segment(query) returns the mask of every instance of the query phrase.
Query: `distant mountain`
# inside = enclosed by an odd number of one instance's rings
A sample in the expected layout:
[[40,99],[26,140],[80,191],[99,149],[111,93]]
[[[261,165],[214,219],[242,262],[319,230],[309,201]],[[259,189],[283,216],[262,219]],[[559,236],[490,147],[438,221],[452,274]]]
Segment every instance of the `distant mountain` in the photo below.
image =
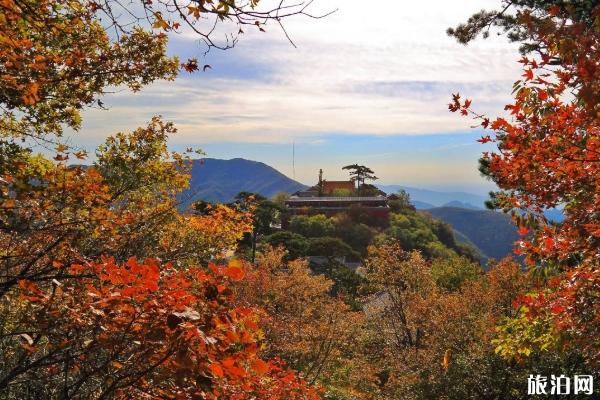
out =
[[447,203],[442,206],[443,207],[451,207],[468,209],[472,209],[481,210],[482,208],[469,203],[462,202],[457,200],[455,200]]
[[508,215],[499,212],[484,210],[479,210],[451,207],[443,207],[430,209],[423,211],[430,214],[434,217],[448,223],[459,233],[465,236],[471,242],[477,246],[485,256],[492,258],[499,259],[513,254],[513,243],[521,237],[517,234],[517,229]]
[[178,196],[184,207],[199,199],[212,202],[227,202],[232,201],[236,194],[242,191],[255,192],[269,198],[279,192],[292,193],[299,190],[304,190],[306,186],[289,178],[273,168],[263,163],[239,158],[227,160],[208,158],[194,160],[192,166],[190,188]]
[[411,203],[414,205],[417,210],[424,210],[432,208],[434,208],[436,207],[432,204],[424,202],[413,200],[411,198]]
[[395,193],[401,189],[405,190],[410,195],[411,201],[418,209],[426,208],[418,206],[417,202],[430,204],[435,207],[443,207],[450,203],[456,202],[463,203],[460,207],[467,208],[485,209],[484,202],[489,199],[485,196],[463,192],[444,192],[403,186],[401,185],[377,185],[378,188],[389,194]]
[[485,255],[482,250],[477,247],[469,238],[457,230],[453,229],[454,237],[456,241],[469,245],[473,251],[475,256],[481,261],[481,265],[485,266],[489,260],[489,256]]

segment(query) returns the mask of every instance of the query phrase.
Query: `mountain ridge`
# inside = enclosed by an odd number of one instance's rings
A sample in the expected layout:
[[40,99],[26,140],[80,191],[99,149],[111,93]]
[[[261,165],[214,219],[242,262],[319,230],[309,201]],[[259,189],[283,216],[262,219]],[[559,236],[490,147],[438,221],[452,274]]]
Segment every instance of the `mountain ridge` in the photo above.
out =
[[236,158],[226,160],[214,158],[203,158],[192,161],[190,188],[177,196],[184,207],[199,200],[222,203],[230,202],[240,191],[255,192],[269,198],[279,192],[292,193],[296,191],[305,189],[307,186],[291,179],[267,164],[258,161]]
[[[438,192],[426,189],[419,189],[398,185],[379,185],[382,190],[388,189],[389,194],[401,189],[407,190],[413,203],[419,211],[428,213],[434,217],[450,224],[456,233],[458,238],[475,245],[485,258],[501,258],[512,253],[512,244],[518,237],[516,230],[509,217],[504,214],[483,209],[485,197],[463,192]],[[192,203],[199,200],[222,203],[231,202],[240,191],[256,192],[268,198],[279,192],[293,193],[299,190],[305,190],[307,186],[291,179],[265,163],[241,158],[235,158],[227,160],[212,158],[192,160],[190,188],[179,195],[180,208],[185,209]],[[478,201],[482,201],[480,207],[475,205]]]
[[485,202],[489,197],[471,193],[459,191],[448,192],[438,191],[427,189],[417,188],[396,184],[391,185],[375,185],[380,189],[389,194],[395,193],[399,190],[405,190],[410,196],[411,202],[421,209],[418,204],[423,203],[432,205],[434,207],[445,207],[448,203],[457,204],[455,202],[462,203],[468,207],[465,208],[485,209]]
[[468,238],[483,254],[489,258],[499,259],[513,254],[513,248],[514,242],[520,238],[516,227],[508,215],[495,211],[487,210],[469,209],[454,207],[440,207],[421,211],[445,222],[451,225],[453,229]]

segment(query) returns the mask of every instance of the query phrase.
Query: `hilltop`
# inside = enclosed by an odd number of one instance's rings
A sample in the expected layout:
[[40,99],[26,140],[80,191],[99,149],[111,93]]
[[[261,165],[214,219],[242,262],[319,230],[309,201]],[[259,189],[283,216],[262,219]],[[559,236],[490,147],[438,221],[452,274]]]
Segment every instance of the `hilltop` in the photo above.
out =
[[286,176],[267,164],[260,162],[237,158],[227,160],[211,158],[205,158],[193,161],[190,188],[180,194],[179,198],[186,205],[198,200],[222,203],[232,201],[235,195],[242,191],[258,193],[268,198],[279,192],[292,193],[306,188],[306,186]]

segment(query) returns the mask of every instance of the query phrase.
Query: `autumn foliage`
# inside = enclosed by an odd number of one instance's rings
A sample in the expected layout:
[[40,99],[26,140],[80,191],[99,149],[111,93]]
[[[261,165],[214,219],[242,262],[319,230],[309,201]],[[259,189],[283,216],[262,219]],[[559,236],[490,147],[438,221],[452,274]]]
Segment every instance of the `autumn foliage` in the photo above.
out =
[[[600,9],[562,4],[528,11],[521,0],[516,18],[498,19],[518,27],[518,36],[533,42],[523,59],[524,77],[515,84],[515,99],[504,118],[489,119],[474,112],[471,102],[455,95],[449,109],[477,118],[489,132],[478,141],[496,144],[499,150],[483,154],[481,169],[504,190],[493,197],[495,206],[513,214],[523,238],[517,249],[531,269],[527,274],[510,258],[489,265],[487,271],[461,253],[449,229],[437,227],[444,238],[427,252],[402,240],[413,222],[436,225],[410,209],[413,220],[399,214],[389,240],[371,241],[372,229],[338,218],[346,236],[362,232],[360,253],[336,239],[312,241],[317,252],[331,251],[329,262],[347,254],[365,259],[359,275],[343,269],[336,283],[325,275],[334,271],[311,269],[309,262],[256,242],[269,232],[279,205],[246,193],[234,204],[182,210],[178,194],[188,187],[193,148],[181,153],[168,151],[167,140],[178,132],[172,123],[153,116],[146,126],[109,136],[89,160],[87,152],[61,139],[65,129],[81,129],[81,112],[90,107],[104,108],[101,97],[110,87],[136,91],[158,79],[174,79],[180,69],[194,73],[199,67],[197,59],[181,61],[166,54],[167,33],[177,33],[184,24],[212,47],[230,48],[246,28],[264,30],[265,23],[305,12],[305,3],[260,9],[261,1],[144,1],[134,6],[114,1],[0,0],[0,392],[2,398],[313,400],[321,398],[361,400],[455,398],[523,398],[517,389],[531,371],[579,373],[600,360],[599,285],[600,67]],[[216,25],[232,23],[237,33],[220,45],[212,40]],[[551,225],[543,216],[543,210],[564,206],[565,222]],[[252,238],[252,262],[245,261],[239,245],[244,236]],[[40,144],[49,155],[38,154]],[[459,31],[470,36],[469,26]]]
[[182,215],[176,209],[175,192],[186,184],[185,162],[176,155],[169,157],[161,134],[168,126],[155,119],[147,129],[116,137],[120,146],[112,147],[113,138],[100,148],[98,165],[85,168],[66,166],[23,151],[3,171],[2,231],[0,237],[3,244],[2,262],[2,372],[0,384],[4,392],[45,398],[59,396],[165,398],[316,398],[316,393],[282,363],[275,360],[262,360],[257,353],[261,347],[262,333],[257,324],[259,315],[253,308],[235,306],[230,284],[244,278],[244,268],[233,264],[225,267],[207,263],[209,259],[222,257],[249,228],[249,216],[224,206],[219,207],[208,216]]
[[[265,362],[257,356],[260,331],[257,326],[257,317],[252,309],[232,306],[232,291],[227,288],[229,282],[243,279],[243,270],[238,266],[218,267],[212,264],[209,269],[194,267],[179,271],[169,264],[162,265],[152,258],[139,263],[134,257],[119,265],[107,257],[97,263],[73,264],[68,268],[73,278],[63,284],[56,283],[46,291],[37,284],[24,280],[19,282],[19,294],[28,317],[18,325],[22,333],[13,338],[21,344],[4,355],[7,365],[13,364],[2,385],[19,376],[31,387],[25,389],[43,397],[52,397],[58,394],[52,390],[58,386],[69,397],[93,392],[97,397],[135,398],[242,398],[285,393],[285,398],[296,398],[303,388],[302,382],[275,362]],[[22,358],[36,361],[23,364]]]
[[[473,111],[469,100],[462,101],[456,94],[449,109],[480,119],[482,127],[492,131],[493,135],[484,135],[480,141],[496,143],[498,151],[483,153],[482,169],[503,191],[495,195],[495,206],[513,214],[523,236],[515,251],[525,255],[528,266],[546,279],[535,291],[520,295],[515,304],[538,332],[536,341],[519,342],[527,334],[508,335],[501,348],[504,353],[510,347],[514,354],[564,345],[582,348],[589,362],[596,363],[600,360],[599,288],[600,232],[600,6],[589,6],[586,2],[558,3],[534,10],[523,7],[519,9],[514,23],[533,45],[535,52],[524,56],[520,61],[523,67],[523,77],[514,85],[514,102],[505,107],[509,116],[490,119]],[[562,207],[565,218],[561,224],[552,224],[543,217],[543,210],[554,207]],[[521,324],[521,331],[527,328],[528,324]]]
[[[60,142],[64,127],[80,129],[80,112],[89,106],[103,107],[100,97],[108,87],[125,86],[135,91],[157,79],[174,79],[180,67],[178,59],[166,55],[167,38],[163,31],[177,28],[153,10],[153,2],[143,2],[147,18],[126,22],[113,14],[114,2],[8,0],[0,2],[0,289],[0,390],[3,398],[64,398],[317,399],[320,393],[278,358],[263,358],[264,334],[259,325],[262,313],[254,307],[240,305],[230,287],[246,277],[243,265],[222,261],[230,256],[244,233],[253,229],[250,213],[219,205],[208,216],[179,211],[177,194],[188,186],[192,148],[182,154],[168,151],[166,140],[177,132],[172,124],[155,117],[144,127],[110,136],[96,151],[94,163],[69,165],[87,159],[86,151]],[[233,13],[220,2],[198,10],[197,18],[211,13],[224,21]],[[36,142],[55,154],[49,158],[33,152]]]
[[[235,289],[241,304],[258,308],[264,312],[259,324],[263,331],[268,345],[262,352],[265,356],[282,359],[291,367],[302,372],[303,377],[312,383],[321,383],[326,386],[330,395],[342,393],[347,396],[356,394],[353,386],[359,386],[358,369],[358,358],[352,355],[357,345],[357,337],[363,317],[361,312],[353,311],[340,297],[332,296],[333,281],[322,275],[315,275],[305,260],[284,261],[285,254],[282,248],[274,249],[269,247],[263,250],[256,266],[248,266],[246,270],[246,278],[237,285]],[[353,371],[346,376],[340,375],[340,370]]]

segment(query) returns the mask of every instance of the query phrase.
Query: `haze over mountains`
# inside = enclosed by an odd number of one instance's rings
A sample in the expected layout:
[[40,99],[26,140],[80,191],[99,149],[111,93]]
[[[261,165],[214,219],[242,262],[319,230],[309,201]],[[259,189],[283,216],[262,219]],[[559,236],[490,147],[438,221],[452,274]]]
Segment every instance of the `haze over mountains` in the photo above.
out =
[[[493,258],[499,259],[512,253],[513,243],[518,237],[517,230],[507,215],[483,209],[486,197],[464,192],[444,192],[408,187],[400,185],[378,185],[379,188],[387,193],[394,193],[401,189],[406,190],[416,208],[428,213],[436,218],[448,223],[454,228],[457,239],[474,244],[482,255],[482,259]],[[259,193],[268,198],[280,192],[292,193],[306,188],[307,186],[289,178],[275,169],[263,163],[239,158],[228,160],[207,158],[193,161],[191,187],[179,196],[184,207],[198,200],[223,203],[232,201],[237,193],[244,191]]]
[[[292,193],[306,188],[307,186],[291,179],[268,165],[260,162],[238,158],[227,160],[211,158],[206,158],[193,161],[192,174],[190,189],[182,194],[182,200],[187,201],[203,200],[214,202],[230,202],[239,191],[257,192],[266,197],[270,197],[279,192]],[[484,209],[485,196],[462,192],[444,192],[397,185],[377,185],[380,189],[389,194],[394,193],[401,189],[406,190],[409,194],[413,203],[419,209],[424,209],[444,206],[479,209]]]
[[485,209],[484,203],[488,198],[484,196],[463,192],[444,192],[397,185],[377,185],[380,189],[389,194],[398,192],[400,190],[404,190],[410,195],[411,201],[418,209],[425,209],[437,207],[456,207],[474,209]]
[[508,215],[498,212],[487,210],[478,210],[453,207],[440,207],[429,209],[424,211],[441,220],[451,225],[455,231],[455,235],[459,241],[463,235],[481,251],[482,255],[486,258],[491,258],[500,259],[513,253],[513,243],[520,237],[515,226]]

